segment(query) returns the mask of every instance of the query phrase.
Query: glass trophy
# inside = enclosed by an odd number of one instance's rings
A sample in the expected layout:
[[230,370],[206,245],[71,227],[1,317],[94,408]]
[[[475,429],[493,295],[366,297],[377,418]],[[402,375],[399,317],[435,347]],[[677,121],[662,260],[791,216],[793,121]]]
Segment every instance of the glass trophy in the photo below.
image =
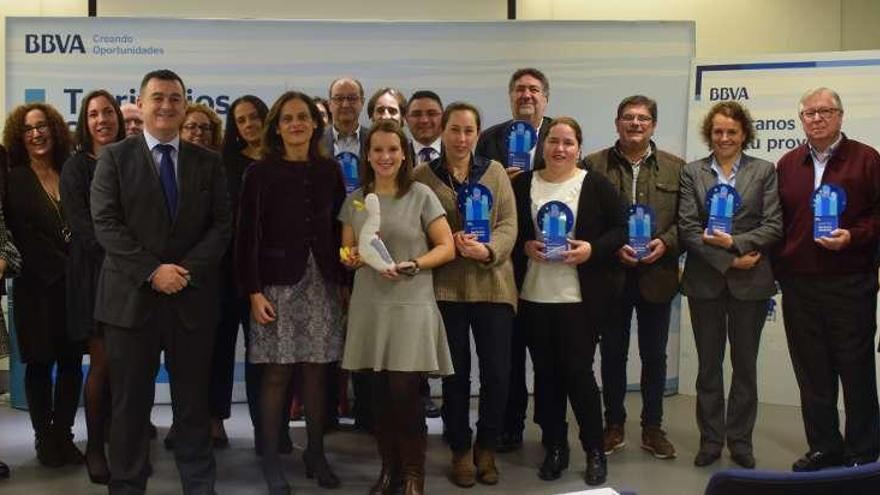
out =
[[568,236],[574,225],[574,215],[572,211],[566,204],[559,201],[550,201],[539,208],[537,215],[537,223],[545,246],[544,253],[547,261],[559,261],[563,259],[562,253],[568,250]]
[[457,194],[458,202],[458,206],[463,218],[463,229],[466,234],[475,234],[477,242],[486,243],[490,241],[491,235],[490,214],[493,204],[493,199],[491,191],[484,185],[476,183],[472,184],[468,183],[459,188]]
[[335,157],[340,166],[342,172],[346,193],[349,194],[360,186],[359,173],[359,159],[357,155],[349,152],[342,152]]
[[531,150],[536,147],[538,138],[537,134],[533,126],[529,122],[517,120],[511,123],[507,130],[506,140],[508,155],[508,167],[515,167],[527,171],[531,169]]
[[706,228],[707,235],[711,236],[715,230],[729,234],[732,234],[732,224],[734,216],[741,206],[741,198],[735,188],[726,184],[717,184],[708,191],[706,197],[706,205],[708,213],[708,220]]
[[634,204],[628,208],[628,222],[629,246],[634,249],[636,259],[641,259],[650,253],[648,246],[652,238],[654,227],[655,218],[653,210],[650,206],[642,204]]
[[845,190],[841,187],[835,184],[821,184],[813,193],[811,197],[814,215],[813,230],[813,238],[827,237],[831,237],[831,232],[839,227],[839,220],[840,214],[845,210],[847,198]]

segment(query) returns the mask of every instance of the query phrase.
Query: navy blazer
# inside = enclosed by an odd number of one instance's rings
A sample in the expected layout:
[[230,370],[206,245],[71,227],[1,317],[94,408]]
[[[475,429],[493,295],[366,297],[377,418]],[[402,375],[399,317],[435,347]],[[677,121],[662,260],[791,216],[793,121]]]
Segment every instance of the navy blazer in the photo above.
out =
[[[176,218],[171,218],[166,207],[163,190],[154,160],[143,136],[139,134],[105,147],[99,156],[91,189],[91,209],[96,237],[106,253],[98,281],[95,308],[95,319],[115,326],[131,328],[142,326],[159,305],[171,305],[187,328],[214,327],[219,315],[218,295],[219,264],[231,238],[231,216],[224,170],[219,154],[181,140],[177,166],[179,204]],[[148,279],[162,263],[175,263],[189,270],[192,278],[188,287],[174,295],[166,295],[153,290]]]

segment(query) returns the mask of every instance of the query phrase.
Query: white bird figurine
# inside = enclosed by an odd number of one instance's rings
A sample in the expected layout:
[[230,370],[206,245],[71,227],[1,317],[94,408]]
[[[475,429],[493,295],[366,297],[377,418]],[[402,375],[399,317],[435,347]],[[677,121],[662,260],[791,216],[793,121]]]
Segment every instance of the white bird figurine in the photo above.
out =
[[364,262],[376,270],[382,272],[390,269],[396,266],[396,265],[384,243],[378,235],[380,227],[381,216],[379,199],[375,193],[370,193],[365,196],[363,204],[367,214],[366,220],[360,230],[358,238],[358,253]]

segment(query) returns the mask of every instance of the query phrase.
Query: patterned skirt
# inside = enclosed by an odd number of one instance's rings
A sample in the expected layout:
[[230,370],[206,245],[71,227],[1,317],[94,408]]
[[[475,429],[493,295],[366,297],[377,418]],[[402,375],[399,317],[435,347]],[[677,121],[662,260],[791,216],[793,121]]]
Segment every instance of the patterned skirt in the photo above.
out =
[[271,285],[264,288],[263,293],[275,310],[276,320],[266,325],[260,325],[251,317],[251,332],[248,359],[253,363],[291,364],[300,362],[313,363],[327,363],[341,360],[345,336],[345,317],[336,286],[323,278],[313,258],[309,255],[306,270],[301,280],[294,285]]

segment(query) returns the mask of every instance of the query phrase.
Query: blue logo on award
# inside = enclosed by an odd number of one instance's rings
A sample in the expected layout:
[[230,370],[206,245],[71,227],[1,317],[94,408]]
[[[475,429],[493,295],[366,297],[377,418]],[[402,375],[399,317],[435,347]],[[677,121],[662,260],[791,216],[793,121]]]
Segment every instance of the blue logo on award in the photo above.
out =
[[537,144],[538,136],[533,126],[529,123],[525,121],[513,121],[507,131],[506,139],[508,155],[508,167],[517,167],[527,172],[531,167],[531,159],[530,152]]
[[463,216],[464,232],[467,234],[475,234],[478,242],[485,243],[489,242],[491,237],[490,214],[493,204],[493,199],[491,191],[485,186],[481,184],[476,183],[472,184],[466,184],[458,189],[458,206]]
[[574,225],[574,215],[571,209],[565,204],[559,201],[550,201],[539,208],[537,215],[538,227],[542,235],[545,246],[545,255],[548,260],[553,261],[558,261],[562,259],[562,252],[568,250],[568,235],[571,231]]
[[335,157],[340,166],[342,173],[346,191],[346,193],[350,193],[360,186],[358,171],[359,165],[359,159],[357,155],[349,152],[342,152]]
[[845,210],[847,199],[845,190],[841,187],[835,184],[821,184],[814,192],[812,196],[812,202],[814,214],[814,238],[825,237],[830,237],[833,230],[839,228],[839,216]]
[[655,219],[654,213],[650,206],[642,204],[634,204],[628,208],[628,220],[629,246],[632,247],[636,254],[636,258],[641,259],[649,254],[648,244],[651,241]]
[[707,191],[706,202],[707,209],[709,213],[708,222],[706,229],[708,235],[712,235],[713,231],[717,230],[729,234],[732,232],[732,223],[734,215],[739,209],[741,205],[741,199],[734,187],[726,184],[718,184]]

